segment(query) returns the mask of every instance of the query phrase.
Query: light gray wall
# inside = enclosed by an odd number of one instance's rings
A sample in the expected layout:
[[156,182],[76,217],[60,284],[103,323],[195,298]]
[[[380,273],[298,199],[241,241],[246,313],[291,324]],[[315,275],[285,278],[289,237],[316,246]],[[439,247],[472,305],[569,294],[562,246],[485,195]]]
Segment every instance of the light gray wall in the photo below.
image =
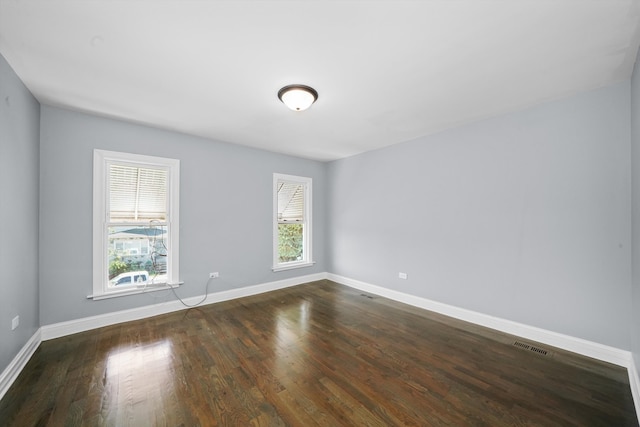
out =
[[[39,327],[38,308],[38,240],[39,132],[40,105],[21,82],[4,58],[0,54],[0,269],[2,276],[0,283],[0,373],[4,370]],[[11,331],[11,321],[16,315],[20,315],[20,326],[15,330]]]
[[[182,297],[203,295],[209,272],[218,271],[221,277],[211,282],[210,291],[220,291],[326,271],[324,251],[325,221],[325,164],[321,163],[203,139],[129,123],[43,106],[41,122],[41,142],[40,317],[43,325],[147,305],[174,299],[170,292],[159,292],[95,301],[85,299],[92,291],[92,158],[94,148],[174,158],[181,160],[180,241],[180,275],[185,284],[178,291]],[[314,205],[314,230],[313,249],[316,263],[313,267],[275,273],[271,271],[272,261],[272,176],[273,172],[313,177]]]
[[[7,278],[0,285],[0,370],[4,368],[39,326],[161,302],[174,297],[158,293],[96,301],[85,299],[91,291],[91,206],[92,150],[96,148],[179,158],[182,162],[181,239],[181,278],[187,283],[178,291],[185,297],[203,294],[208,271],[220,271],[221,278],[211,283],[212,292],[324,271],[329,271],[419,296],[633,351],[639,361],[640,263],[634,258],[634,281],[631,289],[630,142],[633,131],[634,166],[639,165],[638,78],[613,86],[328,164],[299,159],[45,106],[41,109],[2,58],[0,62],[0,164],[2,201],[11,200],[14,210],[1,210],[0,264]],[[277,172],[314,177],[315,267],[280,273],[271,272],[271,174]],[[21,316],[21,327],[12,334],[9,320],[17,313]],[[640,192],[634,186],[634,209],[640,210]],[[38,193],[40,197],[40,240],[38,260]],[[40,168],[38,151],[39,113],[41,117]],[[38,270],[40,274],[40,322],[38,318]],[[399,270],[410,274],[407,281],[396,278]],[[640,233],[634,230],[634,243],[640,248]],[[634,169],[634,183],[640,182],[638,167]],[[630,323],[636,340],[631,344]]]
[[633,173],[632,182],[632,201],[633,255],[632,305],[633,321],[631,327],[633,339],[632,342],[632,348],[634,359],[636,366],[636,372],[640,372],[640,68],[636,61],[631,81],[631,134],[632,156],[632,169]]
[[[328,268],[334,273],[409,294],[624,349],[630,349],[631,295],[630,235],[630,94],[627,82],[462,127],[428,137],[330,163],[328,171]],[[398,272],[408,272],[408,280],[398,279]]]

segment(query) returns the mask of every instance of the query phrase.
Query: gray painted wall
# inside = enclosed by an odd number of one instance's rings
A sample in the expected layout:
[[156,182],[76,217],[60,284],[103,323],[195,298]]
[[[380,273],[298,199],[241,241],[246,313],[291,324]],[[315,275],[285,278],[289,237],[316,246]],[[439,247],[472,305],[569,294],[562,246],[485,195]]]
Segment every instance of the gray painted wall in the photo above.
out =
[[633,322],[631,327],[633,339],[632,342],[632,349],[636,368],[636,372],[640,372],[640,68],[637,61],[636,63],[631,81],[631,133],[632,155],[632,166],[633,176],[632,181],[633,245],[633,270],[632,293],[632,304]]
[[[177,290],[182,298],[204,294],[208,272],[220,271],[220,278],[211,282],[210,291],[215,292],[326,271],[324,251],[326,190],[325,179],[326,164],[203,139],[129,123],[43,106],[41,121],[41,151],[40,298],[40,318],[43,325],[148,305],[175,298],[167,291],[96,301],[85,299],[92,291],[92,161],[94,148],[181,159],[180,244],[180,277],[186,284]],[[272,273],[272,177],[273,172],[313,177],[313,222],[314,229],[313,248],[315,267]]]
[[[2,276],[0,283],[0,373],[4,370],[37,330],[39,326],[38,309],[38,234],[39,138],[39,123],[40,105],[18,78],[4,58],[0,55],[0,269]],[[11,321],[16,315],[20,315],[20,326],[15,330],[11,331]]]
[[[424,138],[330,163],[328,171],[328,267],[331,272],[394,290],[623,349],[630,349],[631,300],[630,135],[630,100],[629,81],[518,112],[483,121]],[[408,280],[398,279],[398,272],[408,272]]]
[[[186,284],[178,290],[183,297],[202,295],[208,272],[219,271],[222,277],[210,283],[212,292],[326,271],[480,312],[633,351],[640,361],[640,256],[634,253],[634,280],[631,286],[630,143],[633,135],[634,213],[640,212],[640,163],[639,78],[609,87],[328,164],[285,156],[45,106],[41,108],[0,56],[0,196],[16,209],[0,209],[0,266],[6,277],[0,285],[0,371],[40,326],[174,299],[168,292],[95,301],[85,299],[91,292],[91,215],[92,151],[96,148],[178,158],[182,160],[181,229],[181,275]],[[314,268],[271,273],[271,176],[273,172],[310,176],[314,179]],[[11,333],[10,320],[16,314],[21,314],[21,327]],[[640,225],[632,234],[636,248],[640,248]],[[399,270],[409,274],[408,280],[397,279]],[[634,324],[632,341],[628,325]]]

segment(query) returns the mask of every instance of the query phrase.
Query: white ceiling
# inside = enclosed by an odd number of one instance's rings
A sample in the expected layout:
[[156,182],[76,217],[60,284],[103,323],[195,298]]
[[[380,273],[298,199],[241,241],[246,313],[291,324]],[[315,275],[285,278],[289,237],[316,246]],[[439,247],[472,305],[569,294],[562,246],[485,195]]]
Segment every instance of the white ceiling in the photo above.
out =
[[[477,120],[630,78],[640,39],[640,0],[484,0],[372,1],[302,0],[278,1],[94,0],[0,0],[0,51],[40,103],[137,122],[218,140],[319,160],[331,160],[390,145]],[[281,86],[296,83],[310,85],[319,92],[319,100],[306,112],[291,112],[276,97]]]

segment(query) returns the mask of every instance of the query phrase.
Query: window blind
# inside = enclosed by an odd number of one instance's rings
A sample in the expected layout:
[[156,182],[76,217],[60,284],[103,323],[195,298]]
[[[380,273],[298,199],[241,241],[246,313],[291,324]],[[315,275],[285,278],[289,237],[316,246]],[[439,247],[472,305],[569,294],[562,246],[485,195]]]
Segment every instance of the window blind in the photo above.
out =
[[115,164],[111,164],[109,172],[109,221],[145,221],[152,220],[167,221],[167,171],[163,169],[146,168]]
[[304,184],[282,181],[278,183],[278,222],[302,222],[304,219]]

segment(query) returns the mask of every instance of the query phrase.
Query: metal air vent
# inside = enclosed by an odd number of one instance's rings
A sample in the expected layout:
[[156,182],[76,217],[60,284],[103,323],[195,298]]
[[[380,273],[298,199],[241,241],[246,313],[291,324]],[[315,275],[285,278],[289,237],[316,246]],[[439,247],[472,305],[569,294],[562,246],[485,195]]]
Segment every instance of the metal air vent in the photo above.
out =
[[538,353],[539,354],[546,356],[549,352],[547,350],[519,341],[514,341],[513,345],[522,349]]

